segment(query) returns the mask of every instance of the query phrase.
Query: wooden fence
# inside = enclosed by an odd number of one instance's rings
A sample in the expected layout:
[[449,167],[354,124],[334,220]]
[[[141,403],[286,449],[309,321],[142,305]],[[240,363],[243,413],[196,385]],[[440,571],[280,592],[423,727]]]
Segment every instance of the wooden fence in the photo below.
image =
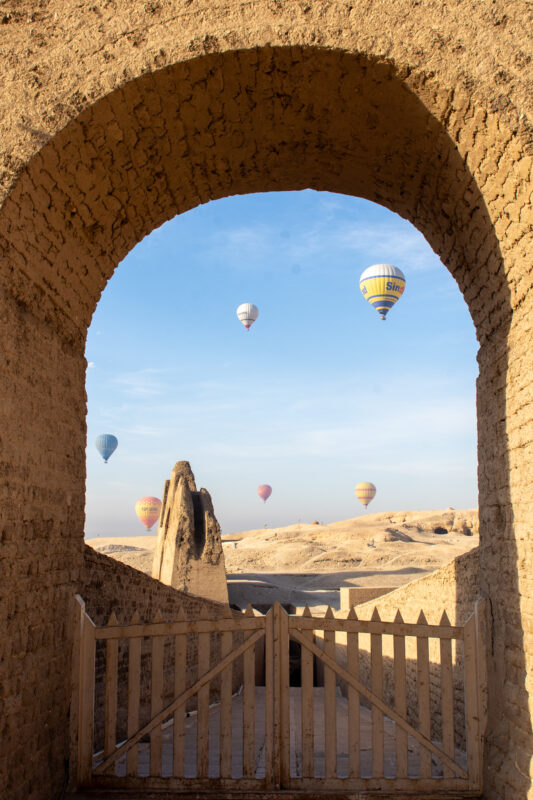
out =
[[[358,620],[353,608],[347,619],[337,619],[329,609],[325,617],[313,617],[307,608],[302,615],[288,615],[278,603],[263,617],[250,608],[240,617],[186,620],[118,625],[113,615],[106,627],[95,627],[80,604],[79,656],[75,678],[78,715],[78,786],[156,789],[231,792],[297,790],[347,793],[360,790],[462,793],[462,797],[476,797],[481,793],[483,634],[484,607],[480,605],[464,626],[415,624],[382,621],[376,611],[371,621]],[[451,679],[459,647],[462,651],[464,708],[464,749],[459,748],[456,733],[457,684]],[[405,642],[409,636],[416,640],[416,689],[410,689],[406,680],[408,661]],[[430,669],[439,673],[439,724],[435,732],[430,698]],[[95,700],[95,662],[98,647],[105,647],[105,688]],[[127,690],[119,693],[118,645],[127,648]],[[165,652],[174,661],[172,701],[163,682]],[[150,653],[149,687],[141,681],[141,648]],[[370,674],[361,674],[362,638],[369,639]],[[95,720],[100,713],[103,721],[103,747],[95,745]],[[438,640],[439,664],[430,662],[429,640]],[[392,637],[393,658],[383,659],[383,637]],[[385,701],[384,679],[394,686],[394,702]],[[195,655],[195,675],[186,669],[191,649]],[[236,692],[233,679],[236,668],[243,682]],[[120,709],[124,725],[117,724]]]

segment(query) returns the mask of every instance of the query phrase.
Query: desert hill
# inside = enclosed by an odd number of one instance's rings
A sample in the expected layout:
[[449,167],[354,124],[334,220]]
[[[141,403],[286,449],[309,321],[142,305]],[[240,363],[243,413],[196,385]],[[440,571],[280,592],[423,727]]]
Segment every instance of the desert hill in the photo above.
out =
[[[450,508],[445,510],[390,512],[366,515],[325,525],[315,524],[297,524],[282,528],[252,530],[223,536],[224,552],[229,584],[230,601],[242,607],[248,602],[269,604],[275,599],[298,606],[308,603],[314,607],[329,603],[338,607],[338,591],[341,586],[398,586],[437,569],[478,544],[478,510],[457,510]],[[94,538],[86,541],[93,548],[151,575],[156,535],[134,537]]]

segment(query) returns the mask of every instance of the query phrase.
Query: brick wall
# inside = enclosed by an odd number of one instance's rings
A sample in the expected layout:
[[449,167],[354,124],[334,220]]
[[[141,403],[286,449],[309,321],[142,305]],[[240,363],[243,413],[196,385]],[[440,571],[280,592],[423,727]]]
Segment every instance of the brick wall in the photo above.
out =
[[[422,610],[429,624],[439,624],[442,615],[445,610],[451,624],[462,625],[474,610],[475,602],[480,596],[479,566],[480,550],[476,548],[455,559],[431,574],[410,582],[379,597],[357,606],[357,615],[362,619],[369,619],[376,607],[382,619],[393,620],[398,608],[405,622],[416,622]],[[337,612],[338,616],[347,612]]]
[[[439,624],[445,611],[451,624],[462,625],[474,611],[476,602],[480,597],[479,570],[479,550],[474,548],[430,575],[411,582],[382,596],[357,606],[356,611],[358,618],[369,621],[376,608],[382,620],[393,622],[398,609],[405,622],[416,623],[422,611],[428,624]],[[456,745],[465,748],[465,706],[463,674],[464,661],[462,642],[452,643],[455,737]],[[441,722],[440,644],[437,639],[429,639],[430,672],[430,696],[432,727],[432,736],[441,742]],[[406,637],[407,698],[408,720],[416,726],[418,715],[416,641],[413,637]],[[391,636],[384,636],[382,644],[384,667],[384,699],[394,707],[394,676],[393,641]],[[361,677],[367,688],[371,688],[370,661],[370,637],[362,634],[359,639]],[[337,657],[341,663],[346,664],[345,635],[337,634]],[[334,615],[340,618],[347,618],[348,610],[342,609]]]
[[164,621],[175,621],[181,608],[189,618],[210,617],[226,613],[227,606],[176,590],[159,582],[144,573],[132,568],[85,545],[82,575],[78,590],[86,604],[86,611],[97,626],[105,626],[112,611],[116,614],[119,624],[129,624],[134,612],[138,613],[142,622],[152,622],[158,613]]
[[[79,591],[86,604],[86,611],[97,626],[105,626],[113,611],[119,624],[128,624],[136,612],[142,622],[153,622],[157,617],[161,621],[175,621],[181,609],[191,619],[220,617],[228,613],[228,607],[206,599],[193,596],[167,586],[139,571],[85,546],[83,571]],[[103,747],[106,662],[105,643],[97,641],[95,679],[95,752]],[[118,654],[118,694],[117,733],[118,741],[126,737],[127,720],[128,664],[128,642],[120,639]],[[148,722],[150,718],[151,664],[151,641],[144,638],[141,653],[141,691],[140,724]],[[174,697],[174,640],[166,636],[163,669],[163,705],[171,702]],[[197,636],[188,636],[187,668],[183,688],[189,688],[197,679]],[[220,661],[220,636],[211,635],[211,667]],[[233,665],[233,689],[236,690],[242,681],[242,658]],[[219,691],[219,680],[214,680],[211,685],[210,702],[216,701]],[[187,704],[188,711],[196,708],[196,695]],[[240,644],[240,635],[234,635],[235,644]],[[231,612],[237,618],[241,612]]]
[[393,591],[395,587],[355,587],[349,586],[340,588],[340,610],[348,610],[353,606],[358,606]]
[[533,668],[533,583],[530,577],[533,479],[532,216],[533,92],[530,8],[520,0],[385,2],[332,0],[322,3],[188,0],[141,2],[7,0],[2,4],[0,60],[4,90],[0,96],[0,332],[2,367],[0,371],[0,555],[1,581],[0,683],[4,705],[0,734],[0,774],[7,800],[46,800],[63,792],[68,754],[70,651],[69,607],[82,571],[85,461],[85,334],[97,301],[123,255],[162,222],[200,203],[236,193],[311,188],[361,196],[391,208],[417,226],[455,278],[471,312],[480,344],[477,389],[481,584],[494,609],[494,650],[491,656],[485,792],[488,800],[531,795],[530,765],[533,743],[530,711]]

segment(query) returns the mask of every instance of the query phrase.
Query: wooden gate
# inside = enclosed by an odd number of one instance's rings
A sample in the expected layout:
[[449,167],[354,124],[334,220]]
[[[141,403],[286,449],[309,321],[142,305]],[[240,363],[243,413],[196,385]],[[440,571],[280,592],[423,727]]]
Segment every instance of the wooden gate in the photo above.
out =
[[183,613],[177,621],[118,625],[113,615],[106,627],[96,627],[80,605],[80,652],[75,682],[78,714],[78,787],[162,790],[177,792],[217,792],[217,797],[243,792],[326,792],[344,794],[362,791],[432,793],[440,797],[477,797],[481,792],[482,699],[481,694],[483,609],[480,605],[464,626],[451,626],[444,614],[440,625],[428,625],[422,614],[416,624],[406,624],[398,613],[394,622],[383,622],[376,611],[370,621],[358,620],[353,608],[347,618],[336,618],[329,608],[325,617],[313,617],[307,608],[302,615],[288,615],[278,603],[263,617],[249,608],[244,615],[231,614],[219,619],[185,619]]

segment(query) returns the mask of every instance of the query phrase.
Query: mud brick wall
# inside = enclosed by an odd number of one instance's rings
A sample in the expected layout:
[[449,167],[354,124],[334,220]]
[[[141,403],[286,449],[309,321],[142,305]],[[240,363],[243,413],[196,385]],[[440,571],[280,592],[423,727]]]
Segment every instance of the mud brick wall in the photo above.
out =
[[340,610],[348,610],[353,606],[358,606],[390,592],[396,587],[341,587],[340,592]]
[[[421,610],[429,624],[440,624],[442,615],[445,610],[451,625],[462,625],[474,611],[476,603],[480,598],[479,571],[479,550],[476,548],[454,560],[432,574],[411,582],[387,594],[357,606],[356,612],[359,619],[370,620],[376,608],[382,620],[392,622],[399,610],[405,622],[417,623]],[[452,665],[453,673],[455,738],[456,746],[464,749],[465,739],[464,655],[462,642],[452,642]],[[440,741],[442,720],[440,669],[440,646],[437,639],[429,639],[430,674],[430,702],[433,737]],[[412,637],[406,637],[406,674],[408,721],[416,726],[418,721],[416,640]],[[382,641],[384,668],[384,699],[394,707],[394,677],[393,636],[384,636]],[[367,688],[371,688],[370,662],[370,636],[361,634],[359,641],[361,677]],[[346,663],[345,636],[337,634],[337,656],[342,664]],[[343,609],[334,615],[345,619],[349,611]]]
[[[175,621],[182,609],[188,619],[219,618],[228,614],[227,606],[205,599],[193,596],[167,586],[141,572],[98,552],[85,545],[83,579],[78,591],[86,604],[86,611],[97,626],[106,626],[113,611],[119,624],[129,624],[134,613],[138,613],[141,622]],[[104,642],[97,642],[95,673],[95,753],[103,746],[105,705],[106,650]],[[127,640],[120,640],[118,655],[118,691],[117,742],[126,738],[127,722],[128,660],[129,649]],[[150,720],[151,667],[151,641],[144,638],[141,651],[141,692],[140,725]],[[174,697],[174,641],[168,636],[165,640],[163,668],[163,703],[168,705]],[[197,637],[191,634],[187,639],[186,673],[183,688],[189,688],[197,680]],[[220,661],[220,637],[214,633],[211,637],[211,667]],[[242,682],[242,659],[235,662],[232,672],[234,691]],[[215,679],[211,685],[210,700],[215,703],[219,695],[219,680]],[[196,707],[195,695],[186,706],[189,711]],[[240,644],[240,636],[235,634],[235,643]],[[241,616],[239,612],[230,612],[237,617]]]
[[413,222],[455,278],[469,308],[479,341],[477,394],[480,533],[480,583],[492,606],[494,644],[489,667],[489,713],[485,765],[486,800],[531,797],[533,654],[532,508],[533,484],[532,210],[533,116],[531,5],[520,0],[430,0],[301,2],[297,0],[90,0],[4,0],[0,9],[1,124],[0,139],[0,516],[0,684],[4,708],[1,723],[0,780],[7,800],[47,800],[61,796],[68,777],[71,628],[69,610],[83,570],[86,413],[84,343],[92,313],[117,264],[134,245],[164,221],[203,202],[238,193],[312,188],[360,196],[388,207]]
[[[379,597],[357,606],[356,612],[359,619],[370,619],[374,609],[378,609],[381,619],[392,621],[398,609],[401,613],[405,622],[415,623],[422,610],[429,624],[438,624],[445,610],[451,625],[462,625],[473,612],[475,605],[481,594],[480,585],[479,548],[475,548],[455,559],[431,574],[410,582]],[[337,612],[336,616],[346,616],[346,611]]]
[[207,618],[227,614],[227,606],[202,598],[190,595],[165,585],[143,573],[95,550],[85,544],[82,577],[77,591],[86,603],[86,611],[97,626],[107,625],[111,612],[115,613],[119,624],[129,624],[134,613],[137,612],[142,622],[152,622],[158,613],[164,621],[175,621],[180,610],[183,610],[187,618]]

